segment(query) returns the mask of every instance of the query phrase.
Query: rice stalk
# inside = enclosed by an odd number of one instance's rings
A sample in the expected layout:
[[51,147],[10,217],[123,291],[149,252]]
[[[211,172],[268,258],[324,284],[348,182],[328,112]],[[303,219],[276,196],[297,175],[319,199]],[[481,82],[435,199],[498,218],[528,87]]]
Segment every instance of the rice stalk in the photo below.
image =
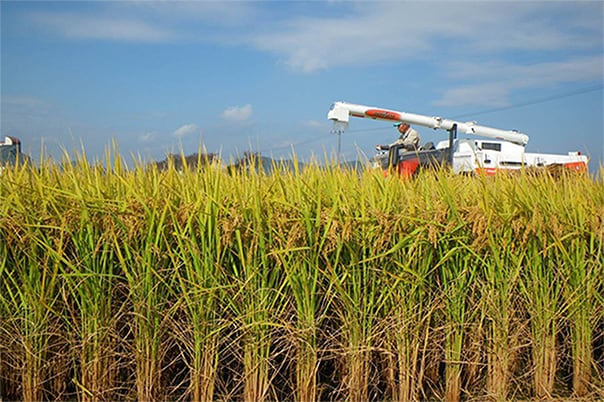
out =
[[[3,331],[10,331],[16,349],[10,352],[20,368],[22,393],[23,399],[35,401],[44,399],[45,385],[48,380],[49,363],[51,356],[51,339],[57,336],[57,320],[55,307],[59,302],[58,286],[60,267],[60,260],[48,251],[57,249],[63,251],[65,236],[54,236],[47,234],[54,229],[40,225],[30,225],[27,239],[32,242],[25,248],[9,249],[6,264],[13,267],[5,272],[2,282],[4,311],[10,312],[3,327]],[[11,239],[4,232],[3,239]]]
[[[284,294],[284,281],[277,259],[271,256],[273,241],[269,225],[272,220],[270,207],[262,201],[268,196],[264,185],[267,177],[262,173],[251,172],[246,177],[243,172],[235,176],[233,189],[236,193],[235,202],[239,203],[240,213],[229,218],[239,223],[232,232],[232,242],[229,272],[231,277],[229,294],[225,294],[226,302],[236,318],[242,342],[243,384],[243,393],[242,398],[246,401],[265,401],[272,391],[272,378],[277,374],[271,347],[272,347],[283,310],[288,307]],[[237,183],[244,178],[249,181],[247,186]]]
[[537,398],[551,398],[554,386],[555,375],[557,367],[557,338],[560,309],[560,301],[563,279],[559,274],[559,262],[554,254],[552,246],[547,244],[546,234],[539,230],[528,241],[526,248],[527,252],[522,274],[521,287],[524,297],[525,308],[530,317],[531,343],[533,370],[533,392]]
[[556,252],[560,259],[562,275],[567,279],[563,294],[564,302],[568,311],[566,315],[570,330],[573,377],[573,397],[586,397],[590,391],[592,364],[592,347],[595,322],[593,318],[598,316],[598,295],[602,288],[604,272],[602,268],[604,227],[601,216],[599,221],[589,222],[589,217],[604,212],[604,205],[598,206],[596,193],[593,198],[585,186],[585,178],[564,178],[562,182],[564,192],[559,201],[562,205],[555,210],[564,212],[561,217],[566,222],[567,230],[563,236],[553,236]]
[[342,350],[343,386],[347,398],[353,401],[364,401],[370,397],[370,388],[377,374],[372,365],[372,358],[377,349],[378,325],[391,292],[385,285],[388,276],[382,267],[381,255],[390,248],[391,234],[386,230],[390,225],[383,227],[376,223],[378,217],[373,214],[367,197],[371,197],[371,192],[361,190],[359,178],[340,173],[342,177],[340,186],[334,186],[331,193],[332,220],[338,229],[335,255],[328,272],[334,292],[333,306],[337,306],[337,316],[342,329],[339,334]]
[[[434,268],[435,272],[439,272],[438,279],[443,305],[442,310],[444,322],[445,338],[445,384],[444,399],[448,401],[459,401],[462,393],[462,372],[464,365],[463,349],[472,314],[477,314],[470,307],[477,267],[475,263],[477,256],[471,245],[470,231],[462,213],[465,204],[459,200],[460,189],[465,183],[465,177],[453,177],[445,172],[438,172],[431,179],[439,181],[434,185],[434,197],[431,201],[434,209],[433,216],[434,222],[430,224],[433,231],[436,263]],[[463,193],[470,196],[470,191]]]
[[488,334],[486,341],[487,365],[487,394],[500,401],[508,400],[509,394],[511,370],[514,363],[513,325],[515,320],[515,309],[518,304],[516,299],[518,282],[523,262],[523,250],[515,250],[513,246],[513,239],[509,230],[504,232],[493,230],[488,233],[489,241],[489,257],[483,266],[484,271],[483,294]]
[[[217,204],[221,194],[222,187],[220,179],[222,175],[211,172],[203,175],[203,188],[200,193],[187,194],[183,188],[184,209],[177,211],[171,218],[174,223],[175,248],[169,251],[173,266],[180,268],[174,271],[178,278],[180,297],[184,305],[182,309],[184,315],[175,324],[188,328],[184,332],[189,355],[190,399],[197,401],[205,401],[214,400],[214,392],[217,379],[220,337],[224,328],[222,312],[221,294],[223,285],[222,266],[226,247],[221,242],[219,223],[221,205]],[[194,179],[185,172],[184,175],[189,181]]]
[[129,214],[117,215],[113,217],[117,227],[122,227],[113,238],[115,252],[127,282],[129,292],[127,296],[132,318],[131,322],[134,339],[133,351],[136,368],[137,400],[153,401],[162,399],[162,362],[165,352],[163,347],[168,323],[172,312],[169,300],[171,285],[167,282],[170,277],[167,272],[171,268],[168,250],[172,246],[166,236],[169,229],[167,219],[171,203],[165,203],[161,206],[154,202],[147,202],[153,197],[160,197],[160,175],[154,170],[148,178],[147,187],[136,186],[137,177],[128,177],[129,182],[125,185],[130,189],[134,201]]
[[[170,166],[164,171],[144,165],[129,171],[116,152],[95,166],[83,161],[56,167],[44,163],[39,170],[4,169],[0,186],[0,393],[7,399],[270,400],[328,400],[509,399],[569,397],[596,398],[602,395],[602,317],[604,312],[602,253],[603,179],[519,175],[502,178],[465,178],[444,173],[420,174],[410,182],[366,172],[343,172],[334,166],[287,173],[227,172],[211,168],[200,171]],[[529,342],[520,346],[515,338],[528,327]],[[572,389],[560,375],[572,367]],[[67,362],[69,344],[74,357]]]
[[284,272],[287,292],[292,299],[293,311],[295,315],[292,340],[295,351],[295,400],[301,402],[320,399],[317,383],[319,366],[319,338],[319,329],[325,317],[326,309],[329,304],[326,300],[326,290],[322,288],[322,266],[325,266],[323,251],[328,245],[330,229],[330,223],[321,221],[322,204],[321,197],[312,192],[305,179],[315,178],[322,173],[317,170],[307,171],[303,179],[293,181],[293,186],[287,186],[286,182],[292,184],[292,177],[287,175],[276,177],[280,191],[274,200],[275,219],[271,223],[277,247],[274,251]]
[[[58,354],[64,345],[64,337],[59,321],[62,310],[60,299],[60,273],[62,261],[68,242],[68,236],[52,217],[56,205],[50,187],[38,180],[40,174],[25,166],[2,170],[3,185],[13,189],[8,191],[0,213],[0,240],[3,258],[0,280],[0,301],[3,313],[1,330],[6,347],[4,351],[7,360],[19,378],[20,400],[41,400],[46,397],[60,398],[64,390],[63,379],[66,374],[58,363]],[[29,198],[19,198],[17,189],[23,186]]]
[[424,240],[421,228],[400,239],[393,249],[400,249],[390,256],[392,262],[384,261],[382,267],[388,271],[391,280],[387,286],[392,289],[388,303],[386,315],[388,325],[385,329],[384,337],[389,354],[388,365],[388,381],[392,400],[403,401],[409,401],[418,400],[426,397],[422,386],[427,355],[426,350],[433,310],[430,300],[432,292],[430,278],[434,264],[432,247]]
[[74,340],[73,345],[80,370],[79,375],[72,381],[81,389],[81,401],[96,401],[114,398],[113,392],[116,386],[117,367],[116,369],[117,350],[115,347],[117,318],[120,314],[114,309],[115,305],[114,299],[116,276],[119,272],[113,253],[111,242],[112,231],[110,227],[111,222],[104,218],[112,207],[111,202],[96,194],[84,194],[81,183],[92,182],[96,183],[95,188],[100,190],[104,187],[99,169],[93,169],[83,160],[75,165],[71,165],[63,171],[61,200],[70,210],[61,214],[61,225],[69,234],[69,253],[63,258],[61,275],[67,288],[65,295],[67,308],[62,316],[65,325],[73,335]]

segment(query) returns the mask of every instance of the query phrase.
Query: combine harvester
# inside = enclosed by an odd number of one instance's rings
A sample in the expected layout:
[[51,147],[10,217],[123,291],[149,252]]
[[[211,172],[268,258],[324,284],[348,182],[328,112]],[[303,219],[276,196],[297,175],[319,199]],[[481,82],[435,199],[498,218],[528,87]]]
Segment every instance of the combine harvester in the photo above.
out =
[[[581,172],[587,171],[588,157],[577,152],[570,152],[566,155],[533,153],[524,152],[529,139],[527,135],[515,130],[504,130],[477,125],[473,122],[460,122],[446,119],[343,102],[334,102],[328,113],[328,118],[334,122],[334,131],[340,135],[347,128],[350,116],[395,122],[400,122],[448,131],[449,139],[438,142],[435,147],[431,142],[425,144],[418,149],[409,151],[403,145],[380,146],[387,151],[378,152],[373,163],[386,171],[395,170],[400,176],[411,176],[422,168],[433,168],[441,166],[451,166],[455,173],[493,175],[500,171],[512,171],[524,168],[565,168],[572,171]],[[489,140],[477,139],[457,139],[458,133],[489,138]]]

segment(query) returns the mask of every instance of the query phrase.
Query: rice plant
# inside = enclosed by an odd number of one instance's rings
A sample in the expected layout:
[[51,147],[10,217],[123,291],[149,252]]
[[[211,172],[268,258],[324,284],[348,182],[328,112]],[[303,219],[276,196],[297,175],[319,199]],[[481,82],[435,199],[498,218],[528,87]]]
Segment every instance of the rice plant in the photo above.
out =
[[[186,351],[190,385],[188,395],[193,401],[213,400],[217,379],[220,338],[223,333],[225,325],[222,311],[225,307],[221,301],[221,294],[223,286],[223,267],[226,247],[222,244],[221,231],[219,225],[224,206],[219,203],[223,189],[222,176],[215,171],[203,176],[201,181],[194,187],[187,184],[196,180],[190,171],[185,171],[179,178],[178,190],[181,197],[181,205],[173,210],[170,218],[174,225],[173,232],[174,241],[173,248],[167,251],[171,257],[178,283],[177,292],[180,296],[182,314],[177,315],[173,322],[174,330]],[[190,191],[192,187],[198,191]]]
[[280,318],[287,305],[284,301],[284,276],[279,266],[278,260],[271,253],[274,235],[270,230],[273,211],[263,201],[267,193],[267,179],[263,172],[248,175],[238,174],[234,177],[233,194],[235,205],[229,218],[235,222],[231,232],[231,254],[229,270],[229,290],[226,296],[229,307],[236,321],[236,327],[242,347],[241,358],[243,366],[242,380],[243,384],[243,399],[247,401],[262,401],[271,397],[273,377],[279,372],[275,364],[273,345],[279,328]]
[[328,162],[288,171],[226,170],[200,162],[195,169],[186,163],[127,167],[115,148],[101,161],[91,165],[82,151],[75,162],[57,165],[44,160],[37,169],[21,166],[3,169],[0,185],[0,380],[0,398],[11,400],[275,400],[424,400],[570,398],[596,399],[604,395],[603,334],[604,306],[604,171],[595,176],[518,174],[498,177],[461,177],[445,171],[423,173],[407,181],[375,171],[345,171]]
[[[0,270],[2,327],[3,363],[7,365],[2,371],[8,370],[10,376],[14,381],[17,374],[22,398],[26,400],[41,400],[49,394],[53,399],[62,397],[49,383],[49,378],[55,374],[53,349],[61,349],[66,340],[62,335],[59,322],[62,311],[60,292],[61,282],[60,277],[62,258],[68,244],[68,234],[58,225],[53,222],[52,216],[56,211],[56,199],[49,195],[45,183],[36,180],[37,176],[26,167],[22,167],[11,175],[7,172],[3,173],[3,179],[9,180],[9,185],[33,178],[33,186],[28,188],[29,199],[21,199],[14,194],[6,193],[2,211],[2,227],[0,231]],[[17,208],[23,212],[16,217],[9,208]]]
[[[276,198],[273,210],[275,219],[271,223],[275,239],[275,254],[284,273],[287,292],[290,297],[295,322],[283,324],[291,331],[291,342],[295,351],[295,399],[300,402],[320,399],[318,386],[319,356],[319,330],[326,317],[326,311],[329,306],[329,289],[324,286],[324,271],[328,258],[324,252],[330,248],[330,223],[324,222],[322,198],[308,184],[308,180],[295,180],[291,186],[285,181],[293,178],[288,175],[276,176]],[[306,177],[311,180],[321,173],[316,168],[310,167]]]
[[[480,207],[473,209],[472,230],[474,237],[474,248],[481,256],[479,270],[480,291],[486,335],[484,340],[485,344],[487,378],[486,385],[486,393],[494,399],[502,401],[507,400],[514,394],[511,381],[513,368],[517,361],[520,334],[521,330],[519,323],[523,312],[518,295],[520,274],[523,266],[526,251],[523,247],[519,247],[516,240],[518,234],[514,232],[514,222],[519,208],[515,203],[514,186],[509,177],[504,177],[488,184],[483,178],[479,183],[480,199]],[[491,230],[491,228],[501,228],[498,230]],[[507,195],[502,198],[502,193]]]
[[563,182],[568,196],[564,199],[553,199],[561,203],[552,207],[567,227],[562,233],[555,233],[552,240],[559,258],[559,269],[566,279],[562,296],[566,309],[566,320],[570,330],[570,335],[573,377],[572,376],[573,396],[584,397],[590,392],[593,333],[593,328],[602,312],[600,307],[604,276],[602,269],[603,249],[601,220],[604,202],[602,194],[593,194],[593,199],[601,201],[597,203],[588,202],[589,198],[583,195],[592,191],[584,177],[576,180]]

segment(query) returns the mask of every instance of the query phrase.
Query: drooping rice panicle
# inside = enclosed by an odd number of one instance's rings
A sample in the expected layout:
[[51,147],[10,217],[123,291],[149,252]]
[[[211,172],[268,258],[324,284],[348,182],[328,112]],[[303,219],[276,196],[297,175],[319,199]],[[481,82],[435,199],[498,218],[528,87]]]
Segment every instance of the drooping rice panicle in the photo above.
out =
[[269,172],[258,171],[258,160],[240,169],[225,170],[199,158],[195,167],[185,158],[160,165],[125,165],[115,145],[100,162],[89,163],[83,151],[57,165],[45,159],[38,168],[19,166],[2,170],[0,189],[0,397],[10,400],[76,399],[86,401],[114,399],[164,400],[361,400],[585,398],[596,399],[604,394],[604,295],[604,170],[595,176],[533,174],[529,172],[497,177],[462,177],[445,171],[426,172],[406,181],[374,171],[346,171],[329,162],[289,170],[278,164]]

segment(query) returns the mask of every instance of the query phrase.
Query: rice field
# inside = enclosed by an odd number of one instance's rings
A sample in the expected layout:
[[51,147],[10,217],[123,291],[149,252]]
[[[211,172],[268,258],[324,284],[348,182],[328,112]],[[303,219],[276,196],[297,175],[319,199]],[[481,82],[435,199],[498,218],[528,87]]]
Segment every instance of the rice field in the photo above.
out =
[[447,171],[427,172],[405,181],[374,171],[347,171],[315,164],[301,170],[269,174],[223,170],[212,164],[201,169],[147,166],[126,167],[118,152],[108,152],[103,163],[91,166],[83,155],[73,164],[43,163],[39,170],[24,166],[2,170],[0,191],[0,400],[278,401],[351,401],[563,399],[604,399],[604,170],[593,176],[518,173],[493,177],[456,176]]

